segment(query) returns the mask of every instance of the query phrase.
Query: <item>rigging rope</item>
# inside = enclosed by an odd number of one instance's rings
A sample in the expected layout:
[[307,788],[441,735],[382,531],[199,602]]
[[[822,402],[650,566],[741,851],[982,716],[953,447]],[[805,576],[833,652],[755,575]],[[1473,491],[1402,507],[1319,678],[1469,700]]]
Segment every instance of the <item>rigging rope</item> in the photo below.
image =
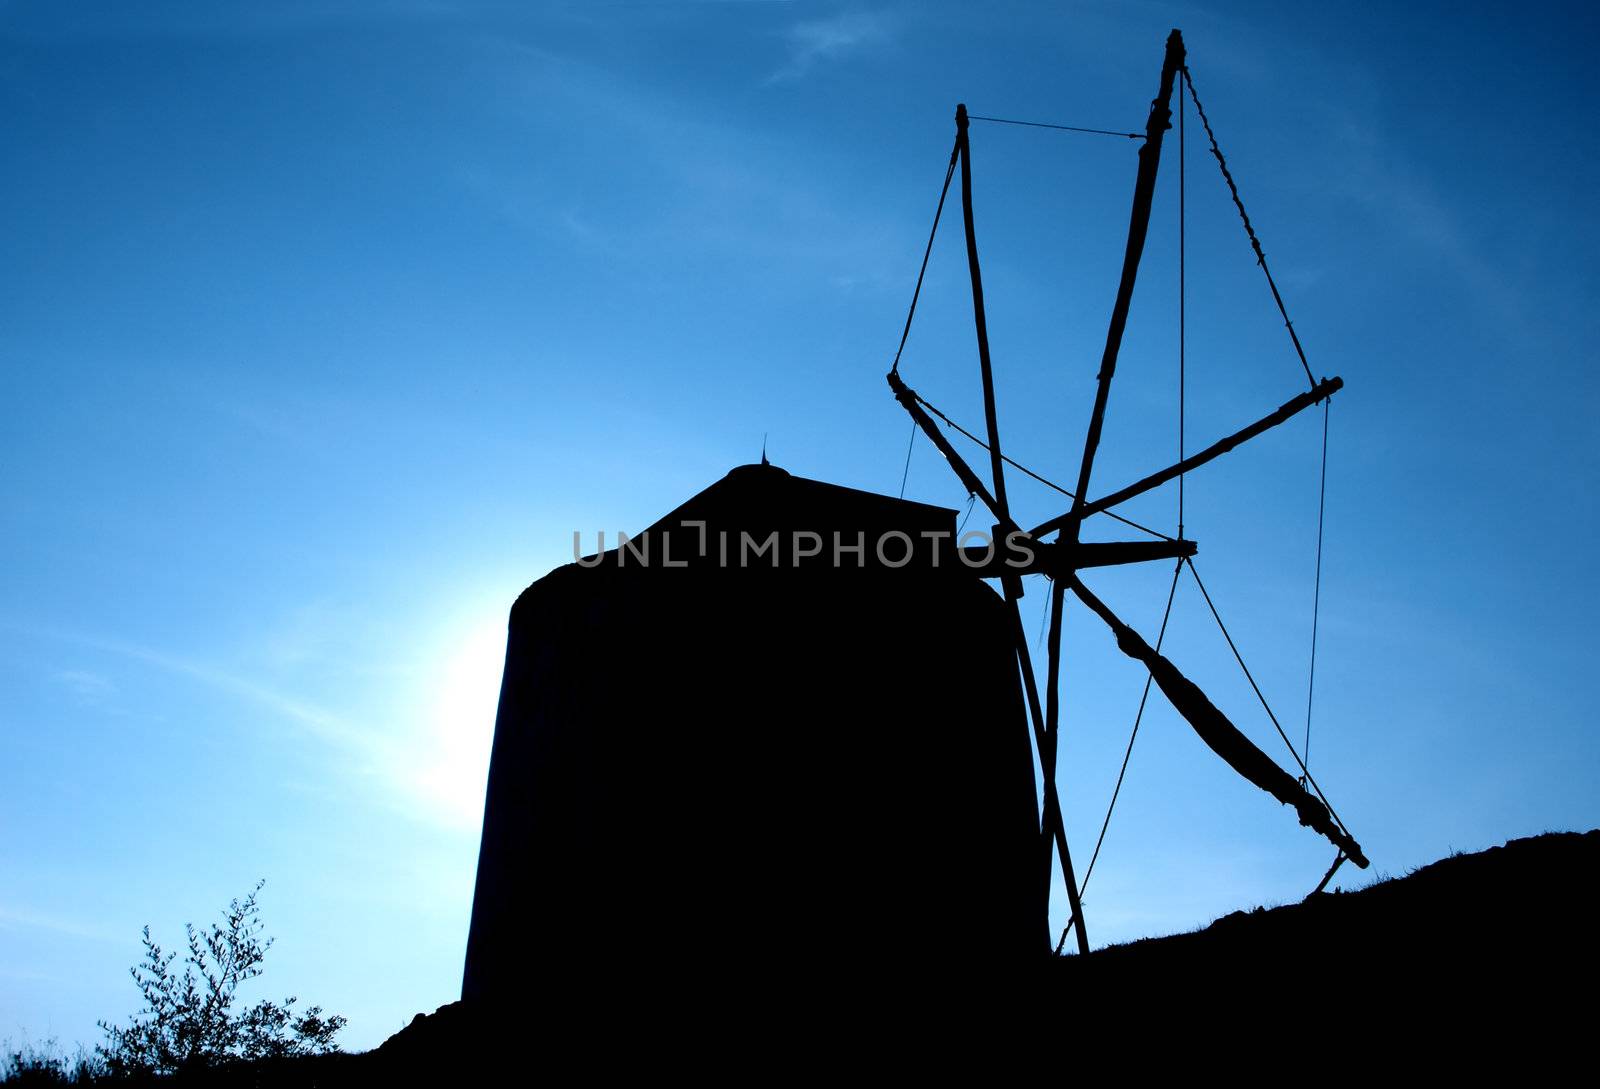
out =
[[1266,261],[1262,247],[1243,205],[1236,184],[1218,145],[1214,132],[1197,95],[1188,66],[1181,68],[1183,78],[1208,137],[1211,151],[1218,163],[1259,264],[1263,271],[1308,381],[1315,387],[1316,383],[1309,366],[1304,352]]
[[969,497],[967,509],[956,532],[956,540],[958,544],[965,526],[973,511],[977,497],[975,493],[970,493]]
[[1038,122],[1007,119],[989,116],[974,115],[968,114],[969,119],[997,123],[1091,134],[1097,134],[1134,139],[1145,139],[1145,134]]
[[1323,428],[1314,586],[1314,594],[1310,660],[1308,679],[1305,732],[1303,747],[1305,765],[1309,766],[1309,746],[1310,742],[1320,603],[1320,578],[1323,550],[1326,485],[1329,415],[1331,400],[1324,402],[1324,424]]
[[899,495],[900,499],[904,498],[909,472],[909,468],[916,435],[919,429],[913,418],[903,474]]
[[1305,899],[1310,900],[1322,893],[1337,871],[1349,857],[1341,849],[1332,864],[1318,884]]
[[1246,665],[1201,579],[1191,557],[1185,557],[1182,562],[1186,563],[1233,655],[1275,728],[1289,750],[1309,786],[1328,811],[1332,819],[1346,836],[1351,835],[1297,752]]
[[925,251],[922,261],[901,339],[892,364],[891,373],[897,373],[899,362],[908,338],[937,230],[956,164],[960,144],[959,137],[951,154]]

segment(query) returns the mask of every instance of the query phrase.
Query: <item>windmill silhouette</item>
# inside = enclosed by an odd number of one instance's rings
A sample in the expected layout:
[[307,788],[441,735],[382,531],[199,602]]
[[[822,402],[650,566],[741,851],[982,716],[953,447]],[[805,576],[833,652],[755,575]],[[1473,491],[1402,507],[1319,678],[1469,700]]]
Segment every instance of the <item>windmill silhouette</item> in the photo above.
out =
[[[1095,567],[1168,560],[1193,571],[1194,541],[1142,527],[1113,509],[1212,460],[1337,392],[1339,378],[1315,382],[1268,415],[1173,465],[1092,501],[1087,496],[1144,239],[1173,89],[1180,74],[1191,92],[1180,35],[1172,33],[1140,151],[1129,235],[1078,479],[1068,511],[1026,531],[1012,517],[1004,468],[1019,467],[1001,448],[971,202],[969,116],[958,108],[955,144],[889,386],[995,524],[986,548],[963,548],[954,510],[800,478],[766,461],[738,467],[639,533],[548,573],[527,588],[512,607],[463,979],[463,998],[514,1009],[534,997],[609,1002],[619,980],[717,979],[733,993],[770,995],[800,975],[899,980],[901,993],[1038,966],[1049,955],[1051,873],[1061,865],[1079,951],[1088,952],[1087,932],[1055,783],[1063,610],[1069,592],[1100,617],[1207,745],[1338,847],[1337,861],[1368,862],[1296,755],[1300,781],[1261,752],[1177,667],[1094,595],[1079,575]],[[979,479],[934,420],[958,427],[902,381],[899,367],[946,196],[959,167],[987,434],[990,480]],[[1049,639],[1042,695],[1017,605],[1026,574],[1049,579]],[[1100,514],[1144,531],[1150,540],[1083,542],[1082,523]]]

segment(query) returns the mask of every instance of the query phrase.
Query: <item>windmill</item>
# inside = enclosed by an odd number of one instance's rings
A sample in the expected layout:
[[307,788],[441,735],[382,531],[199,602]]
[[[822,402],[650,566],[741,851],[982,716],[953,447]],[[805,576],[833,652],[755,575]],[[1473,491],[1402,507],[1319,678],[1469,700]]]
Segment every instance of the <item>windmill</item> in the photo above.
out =
[[[1110,610],[1079,577],[1090,568],[1168,560],[1194,574],[1194,541],[1142,526],[1115,510],[1321,402],[1342,387],[1338,378],[1314,382],[1269,414],[1170,467],[1090,500],[1094,462],[1147,228],[1171,97],[1180,78],[1193,96],[1180,35],[1172,33],[1141,147],[1129,234],[1076,488],[1066,512],[1024,531],[1006,499],[1006,466],[1044,480],[1002,453],[973,220],[967,110],[958,109],[956,137],[917,286],[888,381],[896,397],[996,522],[988,548],[965,549],[955,510],[798,477],[766,461],[736,468],[635,535],[585,555],[536,579],[512,605],[461,994],[511,1011],[550,998],[576,1009],[610,1001],[617,982],[715,979],[728,993],[794,1001],[794,978],[893,980],[902,994],[1034,969],[1051,950],[1049,895],[1056,864],[1064,876],[1079,951],[1088,952],[1087,931],[1055,782],[1063,615],[1068,592],[1097,615],[1212,750],[1339,848],[1334,865],[1368,862],[1296,753],[1299,780],[1262,753],[1165,655]],[[898,370],[947,194],[958,167],[988,437],[967,433],[908,386]],[[1045,684],[1037,680],[1018,604],[1026,574],[1050,579]],[[1146,532],[1150,540],[1082,541],[1079,529],[1098,514]],[[959,455],[938,424],[959,430],[989,453],[987,482]],[[783,957],[783,973],[768,971],[773,950]]]
[[[1126,247],[1097,377],[1096,391],[1074,490],[1051,485],[1071,499],[1068,510],[1026,530],[1014,518],[1006,495],[1006,465],[1043,480],[1003,454],[972,205],[969,115],[964,104],[957,107],[955,140],[904,330],[887,381],[897,400],[947,461],[965,490],[990,510],[996,539],[1027,541],[1028,564],[993,562],[982,574],[1000,579],[1042,778],[1041,860],[1046,885],[1057,862],[1064,879],[1078,951],[1088,953],[1089,944],[1078,882],[1070,855],[1056,782],[1063,612],[1069,592],[1109,627],[1120,650],[1146,668],[1149,677],[1207,746],[1243,777],[1295,811],[1301,824],[1326,837],[1339,851],[1317,890],[1322,889],[1345,860],[1364,868],[1369,864],[1360,846],[1337,815],[1286,734],[1282,736],[1301,774],[1292,776],[1244,735],[1178,667],[1114,612],[1084,583],[1079,572],[1100,566],[1174,560],[1173,587],[1186,565],[1204,592],[1192,562],[1197,544],[1184,538],[1181,520],[1176,536],[1161,534],[1115,514],[1120,505],[1195,470],[1317,404],[1325,404],[1343,385],[1341,378],[1314,378],[1191,79],[1180,31],[1173,30],[1167,41],[1159,82],[1140,145]],[[1090,489],[1107,406],[1149,225],[1164,136],[1171,126],[1173,93],[1180,83],[1192,98],[1310,387],[1248,425],[1158,471],[1092,499]],[[960,428],[906,384],[899,369],[950,184],[959,168],[963,218],[984,409],[984,439]],[[1043,699],[1021,620],[1022,575],[1036,573],[1049,578],[1048,631]],[[1153,540],[1093,544],[1079,540],[1085,520],[1103,513],[1151,534]],[[965,461],[935,421],[935,416],[988,451],[988,482]]]

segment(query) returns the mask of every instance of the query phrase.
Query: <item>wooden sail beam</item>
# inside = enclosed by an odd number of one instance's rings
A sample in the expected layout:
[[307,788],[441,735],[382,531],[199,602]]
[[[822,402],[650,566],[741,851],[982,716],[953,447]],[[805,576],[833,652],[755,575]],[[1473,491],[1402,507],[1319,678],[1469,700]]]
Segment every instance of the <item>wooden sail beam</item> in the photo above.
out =
[[[1069,512],[1048,520],[1032,530],[1030,535],[1037,537],[1078,524],[1091,515],[1105,511],[1211,461],[1329,397],[1343,387],[1342,378],[1324,379],[1312,389],[1292,399],[1264,417],[1189,457],[1106,496],[1086,504],[1075,504]],[[1068,536],[1075,536],[1075,529]]]
[[1008,511],[989,343],[981,273],[976,241],[973,208],[968,115],[965,104],[958,104],[956,113],[957,135],[957,151],[960,167],[963,220],[984,402],[985,421],[991,464],[994,497],[1001,511]]
[[897,371],[892,370],[885,376],[896,398],[912,417],[914,421],[945,458],[969,494],[976,495],[992,513],[1000,529],[1006,534],[1019,529],[1002,504],[997,501],[973,470],[959,454],[920,405],[916,393],[904,383]]
[[[1122,334],[1128,320],[1128,307],[1133,301],[1133,288],[1150,223],[1150,205],[1155,196],[1155,172],[1162,161],[1162,135],[1170,125],[1174,79],[1184,64],[1184,40],[1176,29],[1168,35],[1160,85],[1147,117],[1144,144],[1139,151],[1139,169],[1133,184],[1133,209],[1128,220],[1128,247],[1123,255],[1122,273],[1102,355],[1088,435],[1083,442],[1083,464],[1078,467],[1078,487],[1071,505],[1081,508],[1090,487],[1090,476],[1110,394],[1110,380],[1117,369],[1117,354],[1122,348]],[[1059,676],[1061,672],[1061,613],[1065,579],[1058,577],[1050,589],[1050,712],[1038,753],[1047,795],[1060,807],[1056,789],[1056,734],[1059,712]],[[1066,832],[1061,834],[1061,864],[1080,955],[1088,955],[1090,948],[1077,881],[1066,848]],[[1076,518],[1069,534],[1061,534],[1059,541],[1076,545],[1082,518]],[[1027,640],[1021,642],[1022,652],[1027,653]],[[1076,585],[1078,577],[1068,576]]]
[[1067,561],[1073,569],[1121,565],[1192,556],[1198,551],[1194,540],[1177,539],[1168,541],[1151,541],[1088,543],[1081,542],[1069,549]]
[[[1050,611],[1050,629],[1048,646],[1046,723],[1040,753],[1042,778],[1050,786],[1052,796],[1056,799],[1057,821],[1061,823],[1059,812],[1059,791],[1055,779],[1060,700],[1059,685],[1064,588],[1065,579],[1057,578],[1052,585],[1048,607]],[[1065,849],[1064,822],[1062,828],[1062,862],[1064,883],[1068,893],[1071,921],[1080,954],[1087,955],[1089,947],[1080,892],[1069,854]],[[1046,875],[1050,871],[1046,857]]]
[[[1067,841],[1054,773],[1043,775],[1043,809],[1041,829],[1041,845],[1045,853],[1041,873],[1048,896],[1051,845],[1061,865],[1070,908],[1076,921],[1076,929],[1080,954],[1088,955],[1089,948],[1085,925],[1082,921],[1081,901]],[[1047,723],[1042,710],[1026,634],[1022,624],[1018,603],[1014,599],[1007,602],[1012,622],[1013,636],[1021,676],[1042,765],[1052,743],[1047,733]]]
[[1120,619],[1075,577],[1069,583],[1074,593],[1112,629],[1121,651],[1144,664],[1173,707],[1188,722],[1202,741],[1244,778],[1297,811],[1300,823],[1323,835],[1361,869],[1370,865],[1359,844],[1334,821],[1328,809],[1254,744],[1167,658],[1153,650],[1146,641]]
[[[1158,93],[1152,103],[1146,126],[1146,138],[1140,150],[1125,255],[1098,376],[1096,395],[1085,443],[1073,508],[1076,513],[1085,505],[1095,455],[1100,441],[1110,389],[1125,328],[1138,269],[1147,236],[1164,132],[1170,125],[1170,100],[1176,75],[1185,63],[1185,51],[1180,32],[1174,28],[1167,41]],[[1066,537],[1075,537],[1083,516],[1079,516],[1059,524],[1067,529]]]
[[1189,540],[1077,543],[1048,542],[1030,538],[1025,542],[1027,553],[1022,552],[1023,542],[1015,542],[1019,547],[1012,549],[1006,541],[996,541],[989,547],[962,547],[959,558],[976,575],[987,578],[1014,575],[1044,574],[1054,578],[1066,578],[1077,569],[1120,565],[1193,556],[1197,551],[1196,542]]

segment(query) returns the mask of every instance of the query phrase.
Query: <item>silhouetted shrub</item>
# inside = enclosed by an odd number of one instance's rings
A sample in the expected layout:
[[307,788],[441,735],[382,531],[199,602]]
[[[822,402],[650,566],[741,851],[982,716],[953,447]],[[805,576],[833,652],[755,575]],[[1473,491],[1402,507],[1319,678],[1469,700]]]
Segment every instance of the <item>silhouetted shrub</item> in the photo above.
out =
[[90,1085],[106,1072],[103,1064],[96,1057],[85,1054],[81,1045],[74,1057],[68,1058],[58,1053],[55,1041],[51,1040],[42,1045],[26,1045],[17,1049],[7,1044],[0,1059],[0,1084],[10,1087]]
[[263,939],[257,899],[263,880],[243,900],[233,899],[218,922],[203,931],[186,923],[187,951],[181,976],[172,969],[178,953],[167,953],[152,939],[148,925],[143,928],[144,962],[129,969],[144,998],[144,1007],[126,1027],[98,1022],[108,1039],[96,1049],[111,1076],[142,1077],[194,1073],[216,1069],[234,1062],[317,1054],[336,1050],[333,1039],[346,1023],[346,1017],[324,1013],[319,1005],[295,1014],[296,996],[277,1002],[267,1000],[236,1010],[238,986],[262,973],[261,964],[274,939]]

